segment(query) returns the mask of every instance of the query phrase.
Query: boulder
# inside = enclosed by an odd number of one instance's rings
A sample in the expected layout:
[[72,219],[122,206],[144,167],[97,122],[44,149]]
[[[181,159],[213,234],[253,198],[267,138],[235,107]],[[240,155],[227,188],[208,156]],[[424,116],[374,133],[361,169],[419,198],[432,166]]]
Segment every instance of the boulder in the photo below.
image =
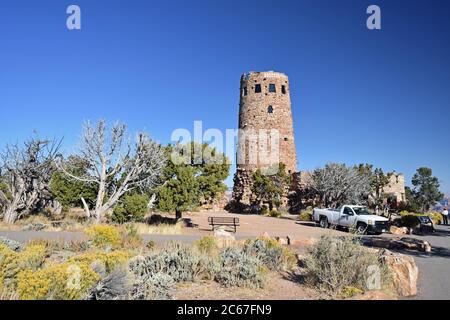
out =
[[380,251],[380,260],[384,262],[388,267],[392,273],[392,277],[393,285],[396,291],[400,296],[409,297],[417,295],[417,284],[419,271],[417,266],[413,258],[409,256],[398,253],[395,253],[385,249]]
[[400,227],[392,226],[390,228],[390,233],[397,235],[403,235],[408,234],[408,228],[404,227]]
[[428,242],[418,239],[406,237],[399,238],[399,237],[395,238],[379,237],[366,237],[361,240],[364,245],[373,247],[394,250],[415,250],[425,252],[431,252],[431,246]]
[[401,238],[400,240],[405,248],[407,249],[420,251],[425,252],[431,252],[431,245],[426,241],[425,241],[418,239],[412,238],[408,238],[404,237],[406,238]]
[[220,249],[231,246],[235,243],[236,240],[234,235],[223,227],[218,227],[220,228],[215,229],[214,234],[218,248]]
[[314,238],[304,239],[293,239],[293,238],[288,236],[287,239],[289,245],[294,246],[310,246],[316,243],[318,240]]

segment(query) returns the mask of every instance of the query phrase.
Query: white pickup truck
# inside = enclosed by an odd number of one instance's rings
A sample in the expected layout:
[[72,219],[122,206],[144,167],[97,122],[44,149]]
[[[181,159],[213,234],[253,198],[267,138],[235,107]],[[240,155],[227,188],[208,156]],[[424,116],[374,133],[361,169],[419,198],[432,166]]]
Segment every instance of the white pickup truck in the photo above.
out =
[[315,222],[322,228],[327,228],[330,226],[338,226],[356,230],[359,233],[364,234],[368,233],[379,234],[389,231],[389,221],[388,219],[374,214],[368,211],[366,207],[362,206],[345,205],[338,209],[314,209],[312,217]]

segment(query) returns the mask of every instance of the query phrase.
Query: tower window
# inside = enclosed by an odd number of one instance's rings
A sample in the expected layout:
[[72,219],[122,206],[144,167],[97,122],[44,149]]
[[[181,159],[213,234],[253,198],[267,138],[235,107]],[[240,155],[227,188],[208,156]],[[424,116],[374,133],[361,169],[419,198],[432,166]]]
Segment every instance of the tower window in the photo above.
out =
[[261,93],[262,89],[261,91],[261,85],[260,84],[256,84],[255,87],[255,93]]
[[284,140],[285,141],[287,142],[289,140],[288,137],[285,137]]
[[269,84],[269,92],[274,93],[276,92],[276,88],[275,84]]
[[243,90],[243,95],[246,96],[247,96],[248,92],[247,87],[244,87]]
[[286,86],[284,85],[282,85],[282,94],[286,94]]
[[274,110],[275,109],[271,106],[270,107],[269,105],[268,110],[267,112],[270,114],[273,114]]

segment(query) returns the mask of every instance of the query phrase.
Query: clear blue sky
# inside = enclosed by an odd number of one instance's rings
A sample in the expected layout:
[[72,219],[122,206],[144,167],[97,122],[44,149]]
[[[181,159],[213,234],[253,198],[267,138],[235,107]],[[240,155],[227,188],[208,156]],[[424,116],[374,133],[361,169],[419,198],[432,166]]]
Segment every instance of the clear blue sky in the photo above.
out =
[[[26,138],[36,129],[41,136],[65,136],[65,150],[71,150],[80,133],[81,123],[87,119],[120,120],[129,124],[131,131],[146,130],[157,140],[167,143],[173,130],[177,128],[192,129],[194,120],[202,120],[205,128],[224,129],[237,127],[240,76],[243,72],[273,70],[284,72],[290,76],[299,165],[300,170],[310,170],[331,161],[352,164],[368,162],[385,169],[405,173],[408,182],[417,167],[430,166],[441,180],[443,192],[450,192],[450,150],[449,146],[450,116],[450,1],[399,1],[342,1],[190,0],[171,1],[57,0],[1,0],[0,7],[0,145]],[[382,12],[382,31],[369,31],[366,27],[366,7],[371,4],[380,5]],[[75,3],[82,8],[82,31],[66,30],[66,7]]]

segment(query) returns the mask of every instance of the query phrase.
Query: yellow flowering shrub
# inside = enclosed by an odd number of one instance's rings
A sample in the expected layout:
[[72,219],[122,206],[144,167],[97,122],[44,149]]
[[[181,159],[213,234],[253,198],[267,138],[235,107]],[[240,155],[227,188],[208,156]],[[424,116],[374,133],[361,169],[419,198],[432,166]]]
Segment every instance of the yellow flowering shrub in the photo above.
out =
[[37,244],[35,245],[30,245],[26,247],[23,251],[19,253],[20,268],[24,269],[25,268],[34,270],[40,267],[43,263],[45,259],[46,255],[46,247],[43,245]]
[[41,245],[30,245],[26,247],[23,251],[19,252],[13,251],[6,246],[0,245],[0,283],[8,286],[14,284],[16,275],[22,270],[26,269],[35,270],[39,268],[43,263],[45,259],[46,255],[46,250],[45,246]]
[[116,266],[122,264],[126,263],[133,255],[132,253],[124,251],[115,251],[111,252],[91,252],[80,255],[70,258],[68,262],[80,263],[84,264],[89,265],[97,261],[104,263],[107,272],[113,271]]
[[7,247],[3,245],[0,245],[0,284],[4,284],[8,279],[14,278],[15,275],[18,271],[18,265],[17,256],[18,254]]
[[20,271],[17,277],[17,292],[21,300],[80,300],[85,298],[96,283],[100,280],[100,276],[88,265],[84,263],[70,263],[66,263],[53,265],[37,271],[27,270]]
[[86,233],[92,242],[94,246],[100,248],[104,248],[109,246],[113,248],[117,248],[121,246],[121,235],[119,230],[117,227],[108,225],[95,225],[86,229]]

